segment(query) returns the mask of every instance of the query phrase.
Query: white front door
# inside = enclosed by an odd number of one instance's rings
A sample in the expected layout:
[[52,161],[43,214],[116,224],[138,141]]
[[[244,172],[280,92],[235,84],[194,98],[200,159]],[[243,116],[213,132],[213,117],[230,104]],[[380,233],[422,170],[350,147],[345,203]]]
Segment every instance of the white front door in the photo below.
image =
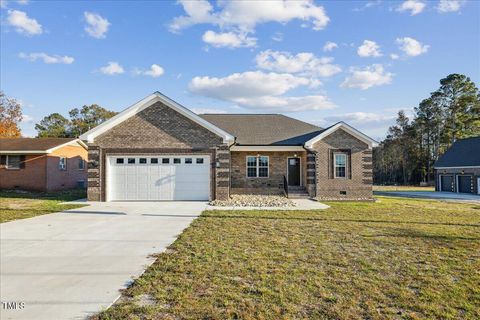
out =
[[195,155],[173,156],[167,155],[145,156],[120,155],[107,157],[107,166],[106,183],[107,201],[126,200],[208,200],[210,195],[210,157],[205,155]]

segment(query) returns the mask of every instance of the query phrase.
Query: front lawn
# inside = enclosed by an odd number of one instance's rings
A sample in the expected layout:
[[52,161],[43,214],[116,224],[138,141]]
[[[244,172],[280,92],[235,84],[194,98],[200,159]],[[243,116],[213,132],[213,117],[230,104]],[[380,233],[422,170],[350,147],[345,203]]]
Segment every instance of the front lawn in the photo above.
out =
[[66,192],[48,193],[20,192],[16,191],[0,191],[0,223],[20,219],[28,218],[40,215],[62,211],[82,207],[85,205],[62,204],[60,203],[67,201],[71,201],[87,197],[85,190],[71,190]]
[[329,203],[331,209],[319,211],[207,211],[191,225],[165,253],[159,254],[156,262],[128,289],[114,306],[98,315],[93,319],[480,319],[480,205],[474,205],[407,199],[380,198],[378,203]]

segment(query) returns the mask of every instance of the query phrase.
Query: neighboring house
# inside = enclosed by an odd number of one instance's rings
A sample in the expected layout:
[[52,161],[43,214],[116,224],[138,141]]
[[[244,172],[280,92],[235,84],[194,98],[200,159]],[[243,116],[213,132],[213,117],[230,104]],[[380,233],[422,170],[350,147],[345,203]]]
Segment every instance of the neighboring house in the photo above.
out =
[[456,141],[436,162],[434,166],[435,172],[435,181],[436,191],[467,193],[473,193],[480,194],[480,136]]
[[281,194],[287,186],[290,194],[308,192],[308,196],[323,199],[372,199],[372,147],[375,141],[348,125],[342,122],[325,129],[282,115],[266,114],[214,114],[198,115],[160,93],[156,92],[79,137],[89,144],[89,157],[88,199],[94,201],[135,200],[197,200],[228,199],[230,194],[241,193]]
[[87,147],[81,140],[72,138],[0,138],[0,189],[14,189],[38,191],[54,191],[74,188],[79,187],[86,187],[87,173],[86,162],[88,154]]

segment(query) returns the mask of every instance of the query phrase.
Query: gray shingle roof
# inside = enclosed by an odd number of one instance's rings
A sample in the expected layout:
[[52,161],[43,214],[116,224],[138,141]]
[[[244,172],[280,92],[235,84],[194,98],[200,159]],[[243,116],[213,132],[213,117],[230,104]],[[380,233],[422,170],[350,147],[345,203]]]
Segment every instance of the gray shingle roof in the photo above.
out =
[[69,142],[77,139],[75,138],[0,138],[0,151],[44,151]]
[[235,136],[237,145],[303,145],[304,143],[320,133],[323,129],[314,125],[295,119],[279,114],[202,114],[201,117],[209,122]]
[[476,137],[468,138],[456,141],[435,163],[435,167],[455,167],[476,166],[480,166],[480,136]]

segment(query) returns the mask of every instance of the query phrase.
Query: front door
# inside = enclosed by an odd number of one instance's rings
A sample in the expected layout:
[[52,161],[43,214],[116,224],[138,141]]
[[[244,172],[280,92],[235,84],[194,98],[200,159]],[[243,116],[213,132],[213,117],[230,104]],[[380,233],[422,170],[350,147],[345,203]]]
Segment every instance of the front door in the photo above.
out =
[[288,158],[288,185],[291,186],[300,186],[300,158],[292,157],[293,158]]

